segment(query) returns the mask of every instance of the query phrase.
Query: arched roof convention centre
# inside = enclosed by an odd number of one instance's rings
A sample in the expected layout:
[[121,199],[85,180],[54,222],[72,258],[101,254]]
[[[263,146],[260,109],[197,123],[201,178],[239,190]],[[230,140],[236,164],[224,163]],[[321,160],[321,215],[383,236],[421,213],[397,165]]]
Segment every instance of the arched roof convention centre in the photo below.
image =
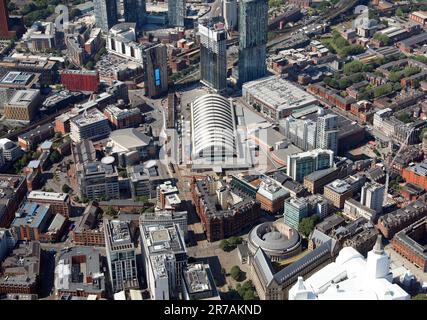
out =
[[231,101],[217,94],[207,94],[193,101],[191,108],[192,144],[192,152],[193,158],[218,159],[222,159],[235,156],[236,150],[235,125],[235,118],[233,106]]

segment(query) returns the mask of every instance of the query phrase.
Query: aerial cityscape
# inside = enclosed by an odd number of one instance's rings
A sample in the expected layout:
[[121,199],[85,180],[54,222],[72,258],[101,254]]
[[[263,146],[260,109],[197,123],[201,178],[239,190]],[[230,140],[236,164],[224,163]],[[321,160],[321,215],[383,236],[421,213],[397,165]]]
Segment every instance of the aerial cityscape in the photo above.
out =
[[53,0],[0,0],[0,300],[200,300],[217,301],[304,300],[427,300],[427,1],[421,0]]

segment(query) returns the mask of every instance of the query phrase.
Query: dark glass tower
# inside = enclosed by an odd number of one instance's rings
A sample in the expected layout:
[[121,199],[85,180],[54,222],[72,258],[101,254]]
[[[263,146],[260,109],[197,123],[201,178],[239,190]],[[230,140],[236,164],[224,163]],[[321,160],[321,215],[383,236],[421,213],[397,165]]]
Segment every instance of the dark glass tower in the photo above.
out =
[[124,13],[125,21],[128,22],[132,22],[136,23],[137,30],[139,31],[145,23],[146,17],[145,18],[146,12],[146,1],[144,0],[124,0],[123,3],[124,9]]
[[113,26],[118,23],[118,13],[116,0],[94,0],[95,17],[96,21],[96,25],[100,28],[106,33],[108,33],[109,29]]
[[183,27],[184,25],[184,21],[186,14],[186,1],[184,0],[169,0],[168,3],[168,17],[169,25],[173,27]]
[[264,76],[266,73],[266,50],[268,26],[268,4],[267,0],[240,0],[239,25],[239,30],[240,34],[239,43],[239,82],[240,84],[257,79]]

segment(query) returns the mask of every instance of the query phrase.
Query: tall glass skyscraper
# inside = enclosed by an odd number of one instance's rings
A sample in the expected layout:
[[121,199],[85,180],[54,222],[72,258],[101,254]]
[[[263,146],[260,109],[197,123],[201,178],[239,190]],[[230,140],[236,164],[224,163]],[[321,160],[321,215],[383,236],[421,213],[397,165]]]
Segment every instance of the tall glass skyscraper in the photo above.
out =
[[118,13],[116,0],[94,0],[95,18],[97,27],[101,28],[103,32],[108,33],[109,29],[113,26],[118,23]]
[[173,27],[183,27],[184,25],[184,21],[186,14],[186,1],[184,0],[169,0],[168,3],[168,17],[169,25]]
[[136,23],[136,27],[138,31],[141,30],[142,26],[145,24],[146,16],[146,1],[144,0],[125,0],[123,1],[124,11],[124,17],[126,22],[132,22]]
[[223,91],[226,89],[227,73],[226,42],[226,32],[222,23],[219,23],[211,25],[199,25],[200,43],[201,43],[200,50],[200,60],[201,82],[218,93]]
[[239,43],[239,83],[242,84],[249,81],[255,80],[264,76],[267,70],[266,65],[266,50],[268,27],[268,0],[240,0],[239,25],[239,30],[240,34]]

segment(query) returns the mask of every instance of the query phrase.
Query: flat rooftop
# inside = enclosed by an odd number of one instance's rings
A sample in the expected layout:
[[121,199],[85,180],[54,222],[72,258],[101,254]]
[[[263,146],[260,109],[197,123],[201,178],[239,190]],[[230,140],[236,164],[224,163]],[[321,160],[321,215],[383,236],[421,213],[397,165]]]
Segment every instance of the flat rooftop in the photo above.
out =
[[295,109],[306,106],[310,104],[317,104],[318,100],[314,96],[310,94],[288,81],[276,76],[272,76],[249,82],[244,84],[242,90],[247,94],[277,110],[291,109]]
[[89,110],[88,110],[79,115],[72,119],[70,121],[77,125],[79,127],[83,127],[91,125],[97,122],[104,121],[108,121],[107,117],[100,111],[98,109],[94,108]]
[[26,90],[20,90],[16,91],[14,95],[9,99],[8,105],[12,107],[16,106],[17,107],[27,106],[33,102],[39,95],[39,91],[34,89],[30,89]]
[[19,85],[26,85],[31,81],[34,76],[34,74],[33,73],[14,71],[7,73],[0,81],[0,83],[4,84]]
[[68,199],[68,194],[64,193],[49,192],[45,192],[40,190],[34,190],[36,191],[31,191],[28,196],[28,199],[33,200],[37,200],[56,201],[60,201],[64,202]]

